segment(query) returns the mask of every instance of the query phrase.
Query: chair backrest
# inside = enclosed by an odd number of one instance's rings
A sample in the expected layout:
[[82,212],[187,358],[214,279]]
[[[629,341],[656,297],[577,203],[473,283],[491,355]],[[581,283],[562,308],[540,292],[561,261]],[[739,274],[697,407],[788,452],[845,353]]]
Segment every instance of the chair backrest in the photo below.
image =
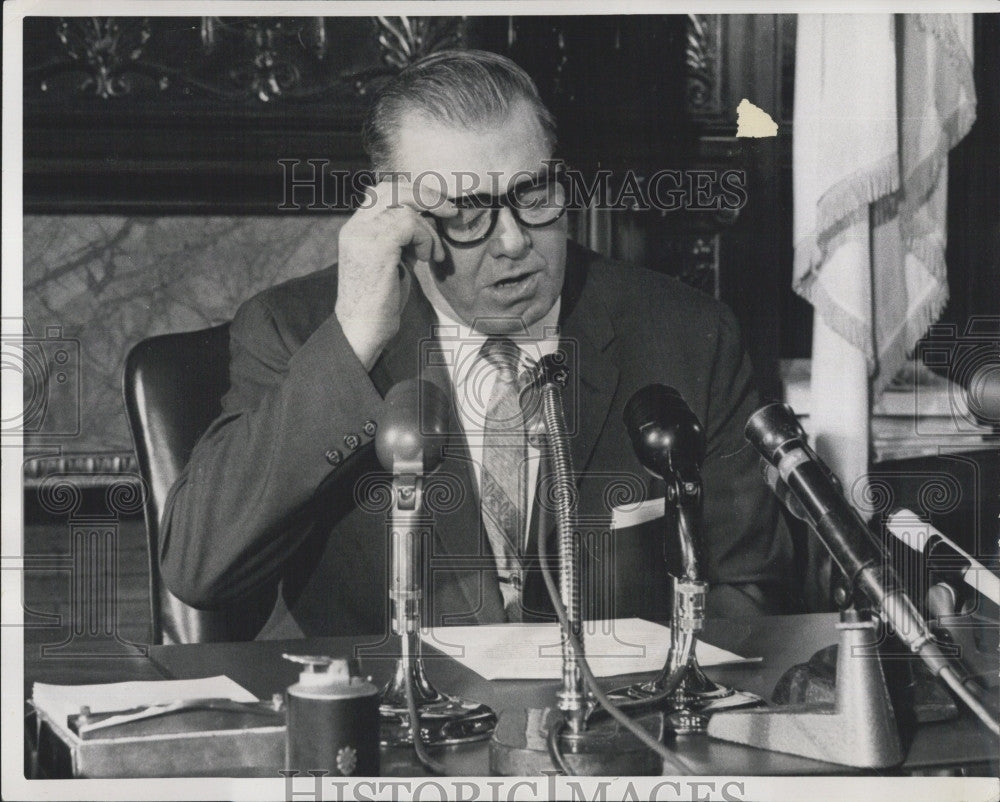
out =
[[125,405],[141,474],[147,488],[144,510],[148,539],[152,634],[154,643],[183,643],[251,639],[264,621],[248,615],[248,608],[200,610],[181,602],[165,587],[160,574],[158,555],[161,519],[168,492],[185,466],[196,443],[221,410],[221,400],[228,388],[229,327],[228,323],[206,329],[152,337],[136,344],[127,355],[123,379]]

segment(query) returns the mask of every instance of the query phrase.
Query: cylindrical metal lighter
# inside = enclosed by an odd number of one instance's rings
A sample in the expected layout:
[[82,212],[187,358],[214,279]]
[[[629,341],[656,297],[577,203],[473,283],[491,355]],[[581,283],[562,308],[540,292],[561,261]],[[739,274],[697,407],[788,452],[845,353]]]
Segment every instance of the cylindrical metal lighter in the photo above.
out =
[[377,688],[363,678],[351,675],[348,660],[321,656],[283,654],[285,658],[304,665],[298,681],[287,689],[286,768],[304,773],[313,770],[325,770],[334,776],[379,776],[379,697]]

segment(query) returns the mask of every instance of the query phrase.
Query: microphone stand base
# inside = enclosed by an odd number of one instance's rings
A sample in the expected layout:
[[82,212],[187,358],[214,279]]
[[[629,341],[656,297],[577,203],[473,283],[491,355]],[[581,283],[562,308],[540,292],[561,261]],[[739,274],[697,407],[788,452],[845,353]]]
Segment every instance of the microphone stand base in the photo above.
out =
[[731,696],[735,693],[734,689],[719,684],[708,678],[703,672],[693,653],[687,666],[687,672],[681,684],[680,689],[683,695],[689,699],[694,704],[703,706],[717,700]]
[[[671,728],[679,735],[703,734],[706,730],[709,714],[716,707],[722,708],[739,707],[760,704],[763,700],[755,695],[736,691],[731,688],[717,684],[705,675],[692,654],[686,668],[686,673],[675,691],[656,705],[659,710],[666,714]],[[607,694],[613,701],[626,704],[631,702],[654,698],[663,693],[666,687],[664,679],[670,673],[668,665],[657,679],[613,690]]]
[[[662,759],[616,721],[608,719],[589,724],[583,732],[576,734],[564,731],[559,740],[564,761],[576,776],[655,776],[663,773]],[[538,776],[559,771],[548,753],[547,740],[549,729],[562,720],[563,712],[553,708],[503,711],[490,744],[490,771],[496,776]],[[664,729],[663,715],[659,713],[651,713],[632,719],[654,738],[662,742]]]
[[441,693],[430,683],[425,674],[422,661],[419,656],[414,659],[402,658],[398,661],[394,677],[383,691],[380,706],[380,740],[383,745],[396,746],[413,744],[405,684],[409,680],[412,684],[422,742],[428,746],[447,746],[481,741],[490,737],[497,725],[497,716],[488,706]]
[[874,625],[870,622],[843,622],[838,625],[840,635],[836,673],[835,701],[833,705],[792,705],[764,710],[753,710],[715,713],[708,723],[708,736],[770,750],[788,753],[859,768],[888,768],[903,762],[904,751],[895,713],[878,652]]
[[[418,707],[418,718],[423,743],[428,746],[447,746],[481,741],[491,737],[497,722],[496,716],[490,708],[484,705],[450,697],[442,697],[439,701]],[[412,744],[412,737],[408,709],[384,705],[380,706],[381,726],[381,744],[398,746]]]

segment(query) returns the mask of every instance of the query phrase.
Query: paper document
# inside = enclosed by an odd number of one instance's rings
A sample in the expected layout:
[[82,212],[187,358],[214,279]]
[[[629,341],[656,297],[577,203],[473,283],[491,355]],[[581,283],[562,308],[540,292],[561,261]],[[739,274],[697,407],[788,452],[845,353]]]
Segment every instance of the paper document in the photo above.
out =
[[[561,675],[561,651],[559,626],[553,624],[509,624],[434,628],[421,631],[423,640],[487,679],[558,679]],[[584,622],[584,647],[590,667],[598,677],[657,671],[663,667],[669,650],[670,628],[641,619],[632,618]],[[725,664],[756,661],[761,658],[743,658],[733,653],[699,641],[695,650],[702,667]]]
[[183,700],[214,698],[245,702],[257,701],[255,696],[227,676],[220,675],[208,678],[188,680],[140,681],[103,684],[81,685],[55,685],[37,682],[33,683],[32,700],[35,708],[44,711],[52,720],[65,727],[68,715],[79,714],[81,706],[86,705],[96,714]]

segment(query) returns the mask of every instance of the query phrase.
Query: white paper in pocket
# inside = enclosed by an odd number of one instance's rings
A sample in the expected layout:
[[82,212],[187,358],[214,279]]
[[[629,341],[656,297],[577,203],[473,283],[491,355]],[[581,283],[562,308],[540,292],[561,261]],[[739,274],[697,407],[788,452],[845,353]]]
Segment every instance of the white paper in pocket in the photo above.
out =
[[661,498],[652,499],[636,504],[635,503],[612,508],[612,529],[617,530],[640,525],[652,521],[663,518],[665,513],[665,499]]

